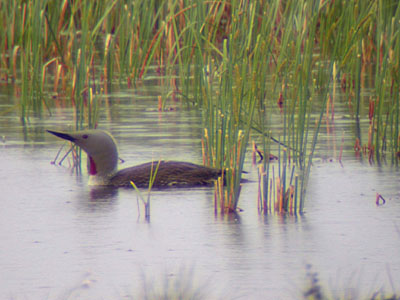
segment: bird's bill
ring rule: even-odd
[[[65,140],[72,141],[70,142],[75,142],[76,140],[76,138],[75,138],[69,134],[61,132],[51,131],[52,130],[48,130],[46,131],[56,136]]]

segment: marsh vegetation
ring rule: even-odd
[[[83,0],[55,2],[10,0],[0,3],[0,16],[3,30],[0,34],[0,75],[2,82],[11,85],[19,100],[14,109],[19,111],[21,122],[26,125],[34,117],[46,118],[58,106],[69,106],[75,109],[73,125],[76,129],[99,127],[99,111],[107,108],[107,96],[112,90],[112,83],[134,87],[146,79],[149,69],[156,69],[165,87],[165,93],[160,95],[158,109],[164,111],[169,101],[179,101],[184,105],[197,107],[202,112],[204,130],[203,143],[204,164],[227,170],[215,186],[216,212],[236,212],[240,194],[243,165],[250,140],[254,140],[264,157],[268,157],[271,147],[277,148],[278,163],[272,165],[267,158],[262,161],[259,168],[259,212],[287,212],[295,214],[303,212],[308,180],[321,124],[334,122],[338,91],[344,92],[348,106],[348,113],[355,126],[359,126],[360,118],[368,117],[370,122],[368,136],[362,136],[360,131],[353,137],[355,151],[372,162],[388,162],[397,166],[400,152],[399,143],[399,49],[400,8],[397,1],[232,1],[115,1],[96,2]],[[275,133],[270,123],[272,115],[279,115],[283,130]],[[366,86],[373,88],[365,97]]]

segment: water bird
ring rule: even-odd
[[[187,162],[175,161],[159,161],[146,163],[124,169],[118,170],[117,166],[118,162],[118,152],[115,140],[111,134],[106,131],[97,130],[85,130],[68,133],[49,130],[46,131],[60,138],[71,142],[83,149],[87,153],[88,157],[89,184],[94,185],[116,187],[126,187],[131,186],[131,181],[133,181],[137,187],[148,187],[151,175],[158,168],[153,186],[155,188],[180,187],[190,187],[211,185],[223,172],[219,169],[203,166]]]

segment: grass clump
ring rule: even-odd
[[[148,189],[147,200],[145,200],[141,193],[139,189],[133,181],[130,182],[133,188],[134,188],[138,195],[144,206],[144,210],[145,218],[146,221],[150,221],[150,197],[152,188],[157,175],[158,169],[161,162],[161,159],[157,164],[154,170],[154,164],[152,161]],[[140,209],[138,209],[139,215],[140,218]]]
[[[338,300],[343,299],[354,299],[377,300],[399,300],[400,296],[395,293],[389,294],[381,290],[370,293],[369,297],[364,295],[368,293],[364,293],[356,288],[347,288],[343,291],[337,291],[329,293],[324,289],[322,284],[319,279],[318,273],[313,271],[311,266],[307,264],[307,269],[306,278],[308,282],[306,288],[303,293],[303,299],[308,300],[327,300],[334,299]]]
[[[161,280],[153,278],[149,280],[148,276],[143,275],[143,290],[139,297],[141,299],[151,300],[160,299],[170,299],[193,300],[208,299],[207,294],[207,287],[200,285],[199,287],[196,282],[193,269],[180,268],[176,274],[170,273],[163,275]]]

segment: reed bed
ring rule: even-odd
[[[248,73],[249,69],[247,64],[240,65],[229,57],[233,51],[228,44],[228,40],[223,40],[223,56],[221,64],[221,74],[219,79],[220,83],[216,92],[217,96],[215,98],[211,93],[211,89],[203,97],[203,106],[206,112],[204,115],[206,127],[204,132],[203,147],[204,160],[207,164],[225,171],[222,176],[215,184],[216,206],[216,211],[223,213],[226,211],[235,212],[237,208],[241,187],[240,183],[247,146],[249,139],[250,129],[255,109],[256,99],[254,92],[254,86],[247,84]]]
[[[362,115],[361,108],[366,100],[370,103],[368,115],[371,121],[369,133],[366,143],[363,141],[359,132],[356,133],[356,140],[367,149],[366,154],[371,161],[375,160],[379,162],[388,155],[391,162],[398,165],[399,137],[399,109],[398,105],[399,89],[397,71],[399,64],[399,56],[394,54],[399,50],[400,10],[398,3],[394,1],[371,1],[360,3],[351,0],[344,9],[338,2],[326,5],[321,18],[320,35],[321,39],[320,44],[323,49],[322,53],[326,56],[337,61],[339,70],[337,79],[341,80],[342,88],[348,96],[352,112],[357,123]],[[367,84],[374,87],[373,95],[368,99],[362,99],[361,90]],[[341,45],[333,50],[330,40]]]
[[[101,2],[83,0],[54,2],[46,1],[21,2],[11,0],[0,3],[0,18],[4,29],[0,34],[0,80],[11,83],[20,91],[20,115],[23,123],[29,121],[29,116],[42,116],[44,111],[50,114],[60,95],[71,100],[68,104],[75,108],[75,128],[96,128],[103,95],[112,92],[113,84],[134,86],[146,77],[149,67],[156,66],[158,73],[168,79],[164,81],[169,91],[160,98],[160,111],[168,99],[180,100],[201,110],[204,117],[204,132],[203,143],[204,163],[226,171],[216,185],[216,211],[223,213],[237,211],[243,168],[250,136],[255,137],[267,158],[271,150],[277,152],[280,162],[271,165],[266,158],[260,168],[260,211],[270,211],[302,213],[304,206],[307,183],[322,121],[334,122],[336,91],[340,87],[346,94],[350,112],[356,124],[361,118],[370,117],[370,128],[367,140],[358,130],[353,134],[357,149],[364,149],[369,160],[381,162],[385,159],[396,165],[400,157],[399,132],[399,62],[400,9],[397,1],[329,1],[319,0],[255,1],[135,1],[127,3],[118,0]],[[279,132],[272,131],[270,124],[272,116],[279,116],[283,129]],[[362,91],[366,85],[375,87],[367,100]],[[368,105],[369,112],[362,108]]]

